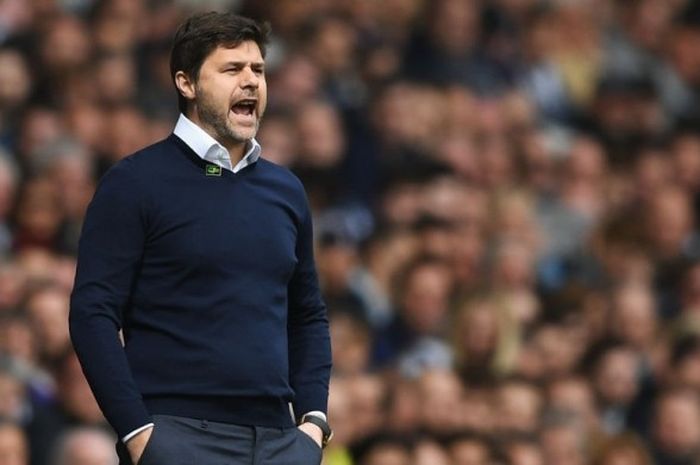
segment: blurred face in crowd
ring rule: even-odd
[[[450,459],[446,451],[437,443],[429,440],[424,440],[415,445],[413,453],[413,465],[451,465]]]
[[[411,455],[407,449],[401,446],[390,444],[380,444],[372,449],[360,463],[360,465],[411,465]]]
[[[328,415],[333,424],[334,437],[333,438],[333,445],[341,447],[350,444],[354,439],[354,414],[352,408],[352,400],[350,396],[349,383],[347,379],[334,376],[330,380],[328,407]]]
[[[667,35],[674,13],[674,3],[676,8],[681,2],[653,0],[643,0],[636,2],[632,2],[626,7],[629,8],[628,20],[625,25],[627,26],[627,31],[635,40],[638,44],[651,51],[657,51],[663,42],[663,38]]]
[[[461,353],[468,363],[472,361],[481,362],[488,359],[494,352],[498,343],[499,334],[498,309],[491,302],[481,301],[465,305],[461,310],[457,328],[458,334],[458,339],[457,343]]]
[[[638,356],[632,349],[625,347],[614,348],[606,352],[598,363],[594,380],[595,386],[601,401],[605,404],[620,405],[629,405],[634,399],[638,391]]]
[[[189,117],[219,142],[229,149],[234,146],[244,143],[256,135],[267,101],[267,90],[264,67],[264,61],[259,46],[253,41],[245,41],[235,47],[229,48],[220,46],[208,55],[202,64],[197,77],[188,76],[182,71],[177,72],[175,76],[177,88],[189,101]]]
[[[16,263],[0,263],[0,311],[9,309],[15,307],[23,297],[26,283],[26,276]]]
[[[498,283],[506,289],[527,289],[533,281],[534,257],[532,245],[524,242],[508,241],[503,241],[499,246],[494,259],[493,270],[493,281]]]
[[[658,192],[650,201],[647,207],[646,230],[647,235],[657,255],[661,258],[669,259],[678,256],[681,252],[685,240],[693,227],[694,219],[689,197],[686,192],[674,186],[669,186]]]
[[[69,131],[79,142],[92,149],[99,148],[104,132],[105,122],[105,112],[97,105],[85,101],[72,105],[65,111],[64,116]]]
[[[261,126],[257,138],[261,145],[265,147],[265,158],[275,163],[285,166],[291,166],[296,158],[296,153],[297,141],[295,129],[290,119],[280,116],[267,114],[265,121]]]
[[[469,430],[485,433],[489,433],[493,431],[497,425],[496,410],[493,404],[493,396],[489,389],[483,388],[472,388],[466,390],[462,401],[460,422],[462,427]]]
[[[380,430],[384,422],[384,416],[383,407],[386,394],[386,387],[382,379],[376,375],[360,374],[349,379],[348,388],[351,401],[354,429],[354,433],[363,436],[369,435]]]
[[[686,272],[683,279],[681,294],[683,310],[684,313],[689,314],[700,314],[700,262],[690,267]]]
[[[657,323],[654,298],[649,288],[641,285],[624,287],[616,292],[613,299],[612,329],[616,336],[637,349],[644,349],[654,342],[654,338],[656,333]]]
[[[538,390],[533,385],[523,382],[516,382],[508,382],[498,389],[496,403],[496,407],[499,411],[497,415],[500,430],[504,431],[535,432],[539,424],[539,418],[542,405],[542,399]]]
[[[545,428],[541,435],[541,442],[545,463],[552,465],[582,465],[585,463],[583,453],[583,438],[580,431],[573,425],[562,425],[552,426]]]
[[[77,419],[84,424],[99,424],[104,421],[104,417],[84,376],[76,355],[72,353],[63,360],[57,379],[58,394],[63,408],[69,415]]]
[[[0,49],[0,112],[8,111],[16,107],[25,101],[29,94],[31,87],[31,78],[26,61],[21,54],[16,51],[9,49]]]
[[[670,50],[670,58],[675,68],[685,81],[697,86],[700,82],[700,54],[696,53],[700,46],[700,28],[696,27],[678,27],[672,34]]]
[[[29,461],[27,441],[23,431],[17,426],[10,424],[0,424],[0,465],[28,465]]]
[[[471,49],[479,31],[479,24],[478,19],[479,11],[475,3],[458,0],[441,0],[436,2],[432,11],[433,15],[430,24],[430,31],[431,37],[436,46],[448,53],[459,54]]]
[[[4,371],[0,371],[0,418],[11,419],[17,421],[22,420],[23,409],[25,408],[25,388],[21,380],[9,373]]]
[[[452,459],[452,463],[455,465],[488,465],[490,462],[490,452],[488,446],[481,440],[474,438],[465,438],[452,443],[449,448]]]
[[[506,454],[513,465],[544,465],[544,462],[541,449],[536,441],[517,441],[506,446]]]
[[[62,218],[55,187],[47,178],[36,178],[27,184],[20,199],[18,221],[19,226],[30,245],[47,246],[56,236]]]
[[[301,107],[297,116],[298,146],[299,157],[298,162],[303,165],[320,169],[333,167],[340,161],[345,145],[344,137],[340,119],[337,111],[333,105],[324,102],[317,101],[306,104]]]
[[[685,354],[678,362],[673,371],[672,376],[673,380],[680,385],[700,389],[700,347],[697,347]]]
[[[21,251],[17,256],[15,262],[18,266],[18,270],[24,278],[24,288],[21,290],[26,293],[33,286],[42,286],[43,284],[53,282],[56,270],[57,257],[47,250],[36,247]]]
[[[368,329],[363,324],[349,316],[341,314],[337,314],[332,317],[330,321],[330,327],[331,339],[333,342],[333,369],[335,374],[358,374],[364,371],[367,367],[369,363],[371,336]]]
[[[72,219],[82,218],[93,195],[94,187],[91,159],[83,150],[65,154],[57,154],[50,166],[50,177],[56,185],[60,195],[63,210],[68,217]]]
[[[42,41],[40,50],[42,63],[59,76],[59,72],[75,68],[87,61],[91,50],[91,41],[84,24],[76,18],[66,15],[55,19],[49,24],[46,34]]]
[[[571,337],[570,330],[563,325],[549,324],[540,327],[534,335],[532,341],[534,353],[539,357],[542,369],[545,375],[551,377],[570,373],[578,360],[580,355],[581,349],[578,344],[578,341]]]
[[[431,146],[435,142],[435,135],[439,133],[443,119],[442,108],[444,97],[437,92],[407,82],[399,82],[388,87],[373,108],[373,120],[379,131],[379,135],[387,147],[408,147],[415,143],[419,147]]]
[[[309,53],[321,70],[325,73],[332,75],[346,70],[353,65],[356,37],[355,38],[356,31],[348,22],[333,18],[327,18],[320,23],[317,27],[316,33],[311,41]]]
[[[143,24],[143,17],[147,15],[146,11],[142,11],[143,3],[139,1],[109,1],[101,3],[102,7],[95,21],[93,36],[97,44],[100,49],[112,52],[129,52],[134,45],[142,32]]]
[[[602,456],[593,462],[593,465],[651,465],[651,461],[643,448],[643,444],[636,441],[632,442],[631,440],[626,441],[623,439],[611,445],[603,452]]]
[[[462,423],[461,408],[463,397],[463,389],[460,381],[454,372],[445,370],[433,370],[424,372],[419,381],[419,388],[421,395],[420,401],[422,412],[422,424],[429,430],[435,432],[446,432],[458,430]]]
[[[23,117],[19,135],[18,148],[21,156],[28,157],[38,148],[46,145],[59,138],[63,133],[63,124],[58,114],[54,111],[44,108],[35,107],[27,110]]]
[[[149,132],[149,125],[143,114],[135,106],[123,105],[110,110],[105,113],[103,122],[105,131],[102,138],[100,150],[104,155],[109,163],[113,163],[141,148],[151,140]]]
[[[125,54],[119,55],[109,55],[100,59],[96,66],[95,79],[100,100],[104,103],[110,105],[126,103],[132,98],[137,87],[136,78],[136,68],[135,64],[130,56]]]
[[[394,384],[391,391],[391,395],[387,417],[388,422],[387,426],[390,430],[395,432],[414,431],[420,426],[422,412],[420,410],[421,401],[420,398],[420,393],[415,384],[412,380],[401,380],[401,382]]]
[[[57,465],[117,465],[118,460],[113,447],[113,439],[101,430],[83,429],[78,429],[68,433],[60,447],[57,459]]]
[[[321,79],[321,73],[317,66],[313,63],[309,57],[303,54],[296,54],[290,56],[272,76],[272,83],[270,87],[271,93],[271,100],[277,102],[281,107],[295,109],[299,107],[306,102],[316,98]]]
[[[0,325],[0,352],[3,352],[20,361],[31,364],[37,363],[37,345],[36,337],[28,321],[22,316],[3,319]]]
[[[682,456],[700,449],[700,404],[696,392],[689,390],[679,390],[662,395],[657,403],[653,425],[653,432],[655,443],[659,449],[669,454]]]
[[[407,280],[405,292],[403,299],[403,315],[411,328],[421,334],[433,334],[441,328],[448,311],[451,288],[451,278],[447,267],[440,264],[421,264],[411,272]]]
[[[565,177],[561,187],[562,193],[566,203],[570,208],[588,218],[596,218],[601,211],[604,200],[601,188],[604,182],[607,170],[603,148],[596,140],[585,138],[578,138],[573,144],[565,165]]]
[[[654,196],[657,190],[662,188],[669,183],[674,176],[673,168],[669,160],[669,154],[666,150],[648,148],[640,151],[636,156],[634,168],[634,177],[633,182],[636,191],[635,196],[646,201]]]
[[[317,257],[316,262],[319,275],[324,288],[325,295],[344,295],[348,290],[348,286],[351,274],[356,268],[358,263],[358,255],[356,246],[343,241],[335,241],[331,243],[325,244],[317,248]]]
[[[698,192],[700,189],[700,136],[693,134],[683,134],[674,140],[672,151],[675,179],[681,183],[693,192]]]
[[[69,299],[69,293],[58,288],[48,288],[34,294],[27,303],[27,310],[34,330],[44,352],[49,358],[53,358],[64,352],[70,345],[70,339],[68,327]]]
[[[597,413],[593,393],[590,385],[585,378],[571,377],[565,377],[554,381],[548,386],[547,393],[547,406],[556,410],[570,412],[576,415],[577,419],[586,425],[591,430],[595,429],[598,423]]]

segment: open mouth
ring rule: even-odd
[[[234,104],[231,109],[235,114],[239,115],[252,116],[255,112],[257,101],[256,99],[242,99]]]

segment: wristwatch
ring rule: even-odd
[[[326,447],[333,437],[333,432],[330,427],[328,423],[321,418],[315,415],[311,414],[306,414],[302,416],[299,424],[307,423],[308,422],[316,425],[321,429],[323,434],[322,439],[322,448]]]

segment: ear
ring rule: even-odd
[[[177,71],[175,75],[175,84],[178,90],[185,98],[189,100],[193,100],[196,96],[195,83],[184,71]]]

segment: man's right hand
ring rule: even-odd
[[[133,437],[129,439],[126,443],[126,447],[130,455],[132,463],[135,465],[138,465],[144,450],[148,442],[153,431],[153,427],[150,427],[139,433]]]

